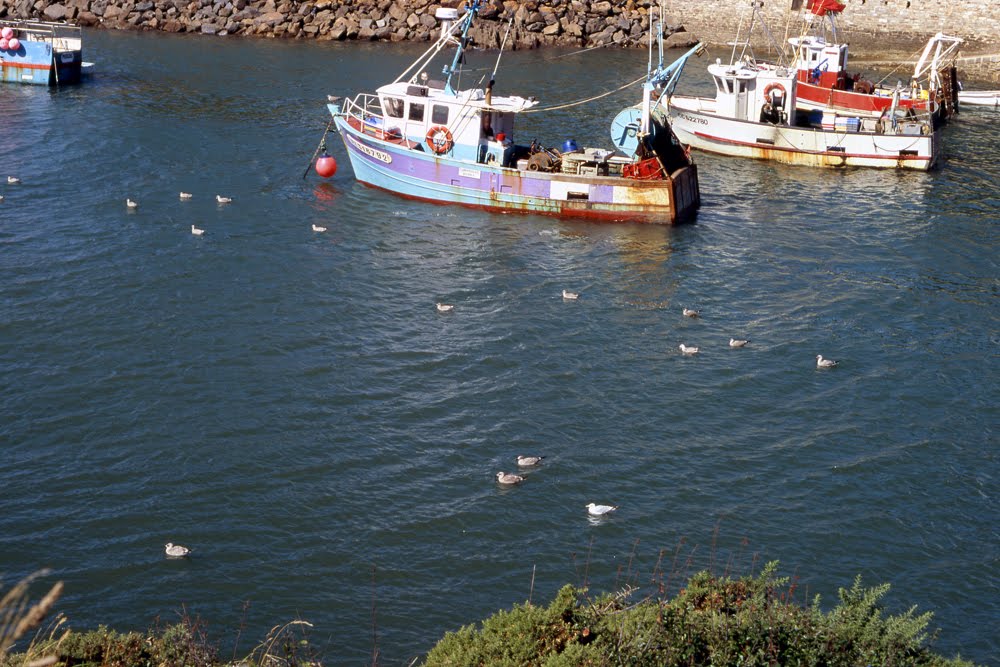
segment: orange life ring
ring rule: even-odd
[[[776,82],[772,82],[765,87],[764,91],[764,95],[767,100],[771,101],[772,97],[771,93],[776,90],[779,91],[779,96],[783,98],[786,96],[786,91],[782,84]]]
[[[426,141],[431,151],[437,154],[444,154],[450,151],[454,145],[453,136],[447,127],[438,125],[430,128],[426,135]]]

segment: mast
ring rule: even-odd
[[[462,29],[455,55],[450,66],[446,64],[443,70],[443,74],[447,76],[444,89],[447,94],[454,96],[456,93],[451,84],[452,77],[462,61],[468,42],[468,32],[474,19],[478,13],[480,6],[480,0],[472,0],[471,5],[467,5],[467,11],[462,20]]]

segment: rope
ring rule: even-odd
[[[613,90],[588,98],[560,105],[549,107],[525,110],[519,113],[535,113],[558,110],[573,107],[600,99],[635,85],[645,80],[647,76],[643,75],[634,81],[627,83]]]
[[[308,165],[307,166],[302,178],[305,179],[317,156],[321,150],[325,151],[326,149],[325,139],[332,126],[335,121],[331,118],[327,125],[326,129],[322,135],[321,140]]]

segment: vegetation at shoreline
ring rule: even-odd
[[[658,667],[700,665],[809,665],[834,667],[883,666],[970,667],[973,663],[958,658],[946,659],[928,649],[930,612],[917,615],[915,607],[899,615],[885,615],[881,603],[890,585],[864,587],[859,576],[849,589],[839,589],[839,604],[827,614],[820,609],[818,595],[808,607],[796,603],[788,578],[776,578],[777,562],[771,562],[758,576],[733,579],[700,572],[672,599],[647,598],[633,602],[637,590],[632,588],[586,600],[583,591],[567,584],[547,607],[520,605],[486,619],[478,629],[471,624],[448,634],[427,654],[426,667],[483,665],[496,666],[534,665],[550,667],[625,665]]]
[[[821,611],[819,595],[806,607],[795,600],[795,585],[776,575],[778,562],[771,562],[756,576],[732,578],[699,571],[673,598],[664,598],[662,584],[655,595],[637,599],[639,589],[627,584],[620,592],[588,598],[586,589],[565,585],[548,606],[522,605],[446,634],[426,656],[424,666],[555,667],[628,665],[658,667],[706,665],[864,667],[974,667],[969,661],[941,656],[931,651],[930,612],[917,614],[915,606],[898,615],[885,615],[882,603],[890,585],[863,587],[860,575],[849,589],[839,589],[839,602],[830,612]],[[0,667],[318,667],[322,663],[303,632],[312,625],[300,619],[274,628],[246,657],[223,660],[198,621],[184,616],[179,623],[142,632],[120,633],[103,626],[81,634],[65,628],[61,614],[20,653],[8,653],[14,642],[39,626],[62,591],[59,582],[37,604],[28,604],[28,578],[0,597]],[[376,650],[372,667],[379,663]]]

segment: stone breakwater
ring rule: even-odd
[[[70,21],[85,26],[127,30],[152,30],[168,32],[326,40],[429,41],[436,38],[440,30],[434,11],[443,4],[422,0],[64,0],[2,0],[6,9],[0,10],[0,18],[29,18]],[[647,44],[650,26],[650,3],[631,0],[613,3],[607,0],[531,1],[495,0],[483,3],[479,21],[470,32],[475,43],[482,48],[499,48],[509,26],[508,48],[533,48],[552,45],[599,46],[638,46]],[[692,46],[697,40],[674,19],[666,28],[670,46]]]
[[[436,38],[440,27],[434,16],[437,7],[459,5],[458,0],[195,0],[0,0],[0,18],[62,20],[93,28],[294,39],[392,41],[428,41]],[[853,54],[911,63],[929,36],[939,31],[965,38],[964,55],[990,55],[962,63],[959,68],[977,79],[1000,80],[1000,66],[995,58],[1000,52],[1000,4],[992,0],[950,0],[942,5],[938,0],[852,1],[841,17],[841,26],[846,29]],[[471,35],[476,45],[486,49],[499,47],[510,26],[507,48],[519,49],[549,46],[594,47],[641,47],[648,44],[651,12],[658,12],[659,0],[485,0]],[[730,41],[747,13],[735,0],[666,0],[667,47],[690,47],[700,39],[716,45]],[[801,14],[789,1],[764,3],[763,14],[778,35],[796,33],[801,27]]]

